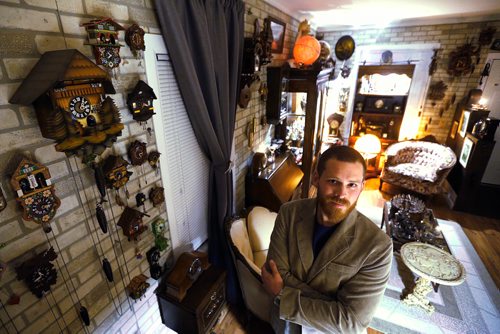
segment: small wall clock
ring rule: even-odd
[[[57,208],[60,206],[60,200],[55,194],[54,187],[51,182],[51,176],[47,167],[24,158],[16,169],[11,179],[11,185],[17,194],[17,200],[23,209],[23,220],[32,221],[42,225],[45,232],[47,233],[51,231],[49,224],[50,220],[55,216]]]
[[[125,30],[122,26],[110,18],[103,18],[90,21],[81,25],[87,30],[88,40],[85,44],[92,45],[97,64],[104,66],[111,69],[119,66],[121,59],[119,52],[121,46],[118,40],[118,30]]]
[[[148,157],[147,150],[146,148],[147,144],[136,140],[129,147],[128,151],[128,155],[132,165],[137,166],[141,165],[145,162],[147,161]]]
[[[129,207],[125,207],[125,208],[117,224],[118,226],[122,227],[123,233],[126,237],[127,236],[129,241],[132,239],[137,241],[140,234],[147,230],[147,226],[143,225],[143,221],[142,220],[144,216],[150,216],[145,213],[139,211]]]
[[[33,258],[24,262],[20,266],[15,268],[18,280],[24,280],[27,284],[33,294],[39,298],[42,298],[44,293],[48,292],[50,290],[50,286],[56,284],[57,278],[57,272],[52,263],[57,257],[57,255],[52,247],[51,248],[37,255]]]
[[[128,162],[120,156],[110,155],[106,159],[103,163],[102,169],[104,174],[105,181],[108,188],[119,189],[123,187],[128,181],[133,173],[127,170]]]
[[[153,100],[157,99],[152,88],[143,81],[139,80],[132,92],[128,94],[127,99],[127,104],[131,113],[132,113],[133,119],[139,122],[145,122],[151,118],[154,114]]]
[[[163,203],[165,199],[164,192],[164,188],[162,187],[154,187],[150,192],[149,197],[152,202],[154,206],[158,206],[162,204]]]
[[[138,50],[142,50],[144,51],[146,47],[145,46],[144,37],[145,33],[143,29],[138,25],[135,23],[126,29],[125,34],[125,39],[126,43],[129,47],[134,55],[137,55]]]

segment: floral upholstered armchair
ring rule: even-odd
[[[392,184],[426,196],[436,194],[442,192],[442,184],[448,174],[456,162],[456,157],[454,153],[450,148],[443,145],[431,142],[421,141],[405,141],[390,145],[385,152],[387,157],[380,179],[380,185],[379,189],[381,189],[384,182]]]

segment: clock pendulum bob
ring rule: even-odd
[[[106,277],[109,282],[113,282],[114,280],[113,273],[110,262],[106,259],[108,258],[104,258],[102,261],[102,267]]]

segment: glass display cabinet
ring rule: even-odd
[[[390,144],[398,140],[400,129],[404,114],[412,80],[415,65],[410,64],[406,65],[368,65],[359,67],[351,128],[351,136],[360,136],[364,134],[373,134],[377,136],[385,147]]]
[[[282,142],[281,152],[290,152],[293,156],[295,161],[301,168],[304,174],[301,191],[301,198],[309,197],[312,173],[315,167],[316,160],[320,153],[325,114],[327,83],[333,77],[334,69],[292,68],[286,62],[283,66],[267,68],[268,95],[266,107],[266,114],[268,122],[276,125],[275,132],[275,140]]]

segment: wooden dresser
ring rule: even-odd
[[[179,333],[194,334],[208,333],[215,324],[220,313],[225,303],[225,271],[212,265],[200,275],[200,276],[189,289],[184,299],[180,302],[168,294],[166,288],[166,277],[164,277],[156,291],[162,322],[164,324],[171,329]]]

